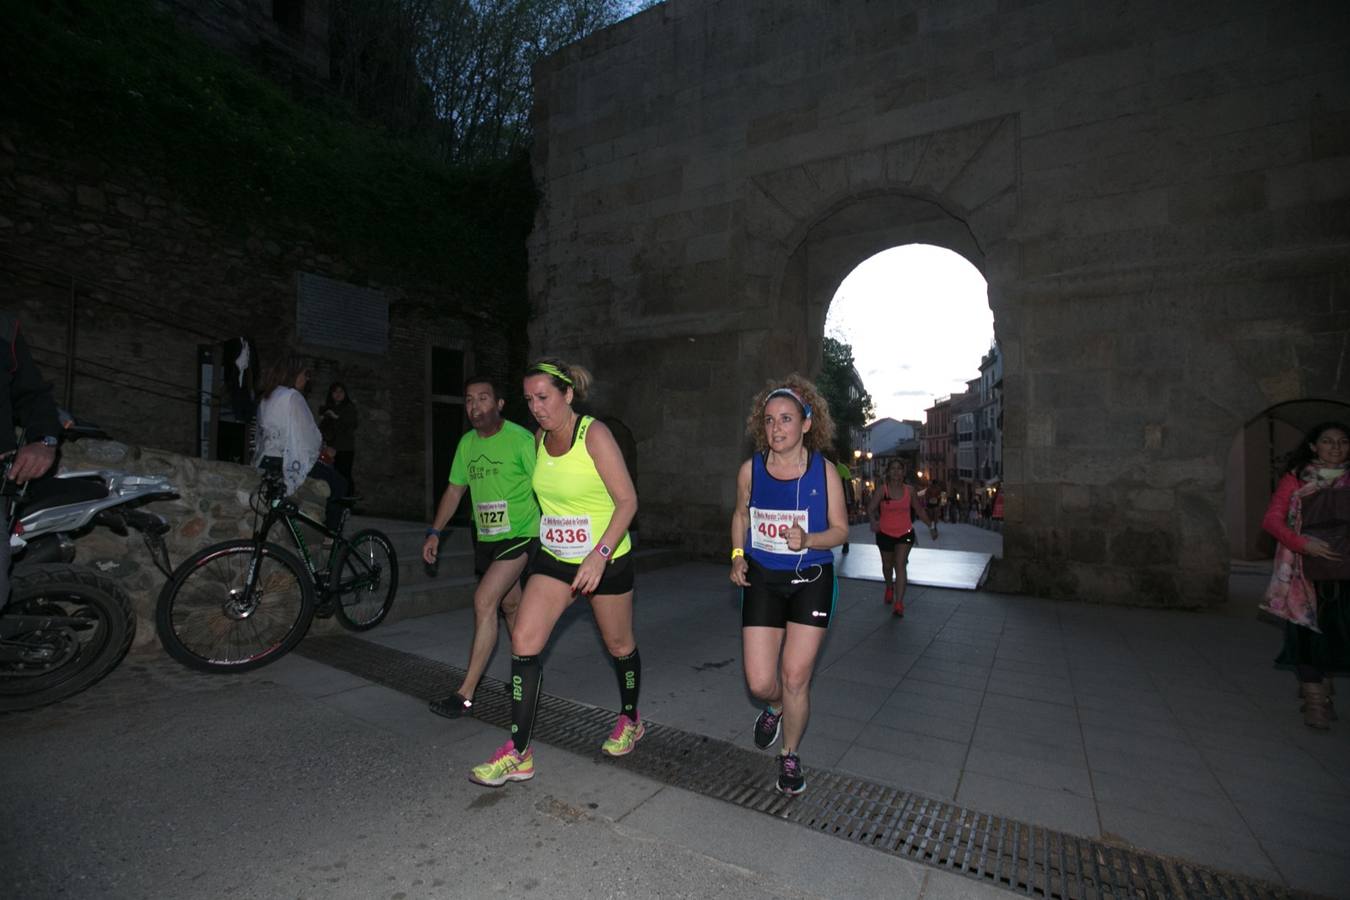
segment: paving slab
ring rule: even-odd
[[[734,814],[731,808],[674,802],[679,792],[558,750],[540,750],[540,778],[504,791],[483,793],[462,778],[504,738],[499,729],[429,716],[420,702],[297,657],[233,679],[198,675],[154,656],[130,658],[108,681],[56,708],[6,718],[0,739],[3,758],[21,760],[6,779],[21,786],[7,830],[37,819],[20,871],[34,898],[58,884],[90,896],[457,895],[520,891],[544,873],[558,871],[559,897],[588,895],[590,868],[649,861],[660,846],[677,862],[616,883],[632,896],[682,883],[688,895],[815,896],[811,881],[785,883],[764,863],[707,852],[702,819],[639,835],[645,803]],[[837,620],[812,700],[815,717],[800,748],[809,772],[833,769],[982,810],[1336,896],[1350,895],[1342,841],[1350,799],[1350,724],[1316,735],[1301,725],[1292,677],[1271,667],[1281,632],[1254,617],[1094,607],[985,593],[912,588],[905,619],[894,619],[875,597],[875,584],[842,580]],[[743,686],[736,594],[722,566],[692,563],[639,576],[636,626],[644,660],[642,707],[647,718],[750,748],[756,705]],[[545,666],[546,691],[608,708],[616,699],[613,671],[583,604],[570,610]],[[473,627],[470,610],[394,622],[359,638],[462,666]],[[894,896],[973,896],[986,885],[947,881],[923,870],[896,881]],[[481,839],[519,822],[537,843],[509,874],[505,852]],[[257,867],[245,873],[219,861],[219,839],[235,840]],[[510,669],[504,629],[488,673],[501,679]],[[707,873],[707,881],[679,882],[681,865]],[[249,836],[254,810],[272,841]],[[819,845],[818,860],[840,858],[836,842]],[[84,854],[78,866],[59,862],[68,845]],[[667,830],[684,828],[690,838],[667,847]],[[143,874],[120,861],[145,859]]]

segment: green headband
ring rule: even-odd
[[[559,368],[550,363],[545,362],[541,362],[533,365],[532,370],[553,376],[569,385],[573,385],[573,380]]]

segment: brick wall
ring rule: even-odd
[[[326,252],[313,229],[289,237],[260,228],[241,230],[222,226],[180,201],[162,179],[143,171],[113,169],[98,160],[65,155],[23,133],[0,128],[0,297],[20,314],[39,363],[61,402],[65,399],[71,302],[74,297],[74,371],[71,407],[78,416],[94,420],[123,441],[189,455],[197,454],[197,346],[243,335],[256,340],[263,363],[290,346],[315,361],[316,379],[310,402],[316,411],[331,380],[344,380],[360,410],[355,472],[368,512],[421,518],[435,487],[428,484],[428,357],[433,343],[465,350],[467,366],[506,377],[511,363],[507,334],[471,313],[458,318],[440,311],[453,299],[450,290],[411,278],[394,285],[363,280],[359,263]],[[296,343],[296,273],[309,272],[382,290],[389,299],[388,352],[377,355]]]

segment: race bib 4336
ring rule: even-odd
[[[595,541],[589,516],[559,516],[543,515],[540,521],[540,537],[541,545],[556,557],[563,559],[574,559],[585,556],[593,546]]]

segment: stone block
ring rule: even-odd
[[[1066,513],[1078,513],[1086,511],[1090,508],[1092,502],[1091,491],[1087,486],[1066,484],[1060,486],[1060,506],[1062,511]]]
[[[1162,566],[1175,563],[1179,557],[1176,536],[1159,530],[1143,530],[1130,527],[1126,527],[1110,537],[1110,559],[1113,564],[1129,567]]]
[[[1053,413],[1037,411],[1028,413],[1026,419],[1026,436],[1025,447],[1030,448],[1047,448],[1055,445],[1055,418]]]
[[[1181,73],[1244,62],[1260,56],[1265,37],[1264,17],[1246,17],[1211,23],[1206,27],[1189,30],[1184,33],[1160,37],[1154,44],[1155,76],[1160,78]]]
[[[94,187],[83,185],[76,185],[76,202],[80,206],[101,211],[106,210],[106,198],[103,191]]]
[[[1175,506],[1175,494],[1171,491],[1146,488],[1128,491],[1127,497],[1132,508],[1144,512],[1171,512]]]
[[[1270,207],[1275,209],[1345,202],[1350,196],[1350,166],[1342,156],[1316,160],[1300,165],[1275,169],[1267,173]]]
[[[71,199],[71,192],[68,186],[60,181],[42,175],[22,174],[15,177],[14,182],[20,194],[47,203],[64,206],[69,204]]]
[[[1168,202],[1170,222],[1185,223],[1236,216],[1268,209],[1267,186],[1268,174],[1264,172],[1246,172],[1179,185],[1171,188]]]
[[[810,103],[797,108],[778,111],[750,119],[746,129],[746,146],[752,148],[762,144],[783,140],[791,136],[813,131],[817,128],[819,110],[817,104]]]
[[[119,197],[116,201],[116,208],[119,213],[129,218],[140,220],[146,217],[145,207],[140,203],[128,197]]]
[[[1105,531],[1099,528],[1074,528],[1069,533],[1068,554],[1075,562],[1097,564],[1106,562],[1107,554],[1107,535]]]

